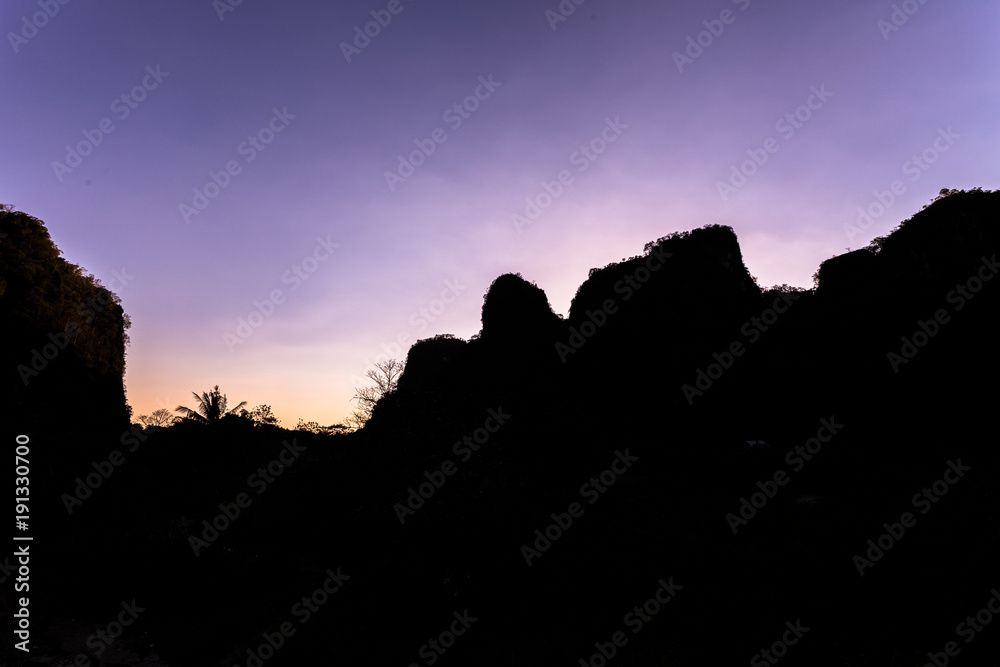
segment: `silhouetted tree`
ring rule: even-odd
[[[177,419],[167,408],[161,408],[154,411],[149,415],[140,415],[138,418],[138,423],[147,428],[152,427],[160,428],[172,425]]]
[[[300,417],[296,426],[296,430],[319,434],[328,435],[345,433],[351,429],[343,424],[335,424],[328,426],[320,426],[318,422],[312,421],[307,422]]]
[[[356,430],[363,427],[371,417],[374,408],[378,401],[392,393],[396,390],[398,380],[403,371],[404,363],[393,358],[388,360],[376,363],[375,368],[366,371],[366,376],[374,382],[375,386],[365,387],[357,389],[352,399],[358,401],[359,407],[348,419],[348,425]]]
[[[244,400],[230,410],[227,410],[227,397],[220,392],[217,384],[211,392],[203,393],[200,397],[196,392],[192,392],[198,402],[198,406],[196,410],[181,405],[174,409],[181,414],[182,421],[204,425],[211,425],[216,424],[227,416],[236,414],[247,404]]]
[[[765,294],[770,293],[797,294],[809,291],[804,288],[789,285],[786,283],[781,284],[776,284],[763,290]]]
[[[350,430],[355,431],[364,427],[370,417],[370,412],[367,412],[361,409],[356,409],[344,420]]]
[[[296,430],[309,432],[316,433],[322,428],[317,422],[313,421],[306,422],[303,418],[300,417],[296,425]]]
[[[280,419],[275,416],[270,405],[261,404],[249,411],[242,410],[240,414],[252,420],[255,426],[259,427],[270,426],[278,427],[280,423]]]

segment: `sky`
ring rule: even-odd
[[[810,288],[819,262],[889,232],[946,188],[998,188],[1000,5],[993,0],[903,2],[564,0],[490,2],[413,0],[109,2],[3,0],[0,54],[0,202],[42,219],[66,260],[82,266],[118,295],[132,323],[125,381],[134,416],[183,404],[217,384],[233,403],[269,404],[287,428],[299,420],[338,423],[355,408],[350,398],[373,362],[392,356],[402,360],[413,341],[447,332],[466,339],[479,331],[483,296],[496,276],[515,271],[544,289],[555,312],[564,315],[589,270],[642,253],[643,244],[672,232],[721,223],[736,230],[747,267],[762,287],[783,283]]]

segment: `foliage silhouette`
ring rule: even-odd
[[[165,408],[161,408],[154,411],[149,415],[141,415],[137,418],[138,422],[145,427],[153,427],[160,428],[167,427],[175,423],[178,418]]]
[[[348,419],[348,424],[355,429],[362,429],[371,418],[374,410],[379,401],[395,392],[398,381],[404,370],[404,363],[394,359],[389,359],[374,363],[375,368],[366,370],[366,376],[375,383],[374,386],[362,387],[357,389],[352,399],[357,401],[359,406]]]
[[[210,392],[205,392],[199,396],[196,392],[192,392],[197,402],[197,409],[193,409],[183,406],[179,406],[174,410],[181,413],[181,419],[186,423],[193,423],[206,426],[216,425],[230,415],[237,416],[246,405],[246,401],[242,401],[231,409],[227,409],[228,403],[226,395],[222,394],[217,384]]]
[[[240,410],[240,415],[250,419],[256,427],[262,428],[271,427],[276,427],[280,425],[280,420],[274,415],[270,405],[261,404],[249,411],[244,410]]]
[[[299,417],[295,430],[321,435],[329,435],[344,434],[349,432],[353,429],[343,424],[335,424],[327,426],[323,426],[314,421],[306,421]]]

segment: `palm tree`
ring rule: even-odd
[[[212,425],[217,423],[227,416],[235,413],[245,407],[246,401],[241,402],[230,410],[227,410],[227,397],[220,392],[218,384],[211,392],[203,393],[200,397],[196,392],[192,392],[198,402],[197,411],[183,406],[178,406],[175,410],[181,413],[183,421],[197,423],[203,425]]]

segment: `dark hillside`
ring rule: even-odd
[[[500,275],[484,297],[482,331],[468,342],[442,334],[412,346],[396,391],[381,401],[362,432],[332,436],[257,427],[237,418],[210,426],[182,425],[151,432],[124,472],[67,522],[65,583],[74,602],[46,613],[98,616],[124,598],[149,601],[142,628],[168,664],[248,665],[264,634],[292,619],[298,632],[264,664],[431,664],[419,651],[465,611],[477,620],[442,656],[440,665],[598,664],[617,631],[625,638],[607,665],[741,665],[799,625],[810,629],[783,656],[781,665],[920,665],[955,637],[955,625],[987,603],[1000,560],[1000,468],[992,425],[996,404],[1000,193],[955,192],[930,205],[870,248],[832,258],[819,267],[817,289],[759,288],[747,270],[733,229],[713,226],[659,238],[636,257],[594,270],[578,291],[566,320],[553,314],[543,289],[517,274]],[[340,568],[350,579],[300,626],[292,606]],[[251,475],[290,446],[303,449],[261,493],[251,492]],[[961,651],[965,664],[992,664],[1000,637],[991,627]],[[244,491],[253,502],[212,539],[208,524]],[[121,415],[108,393],[106,415]]]

